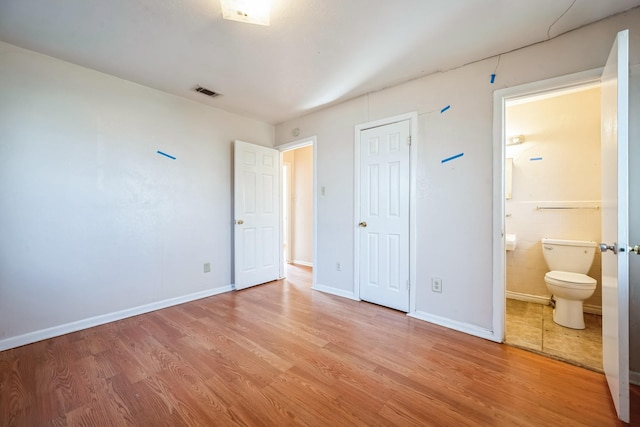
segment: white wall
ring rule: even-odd
[[[545,237],[601,242],[601,211],[589,208],[601,205],[601,170],[600,115],[601,103],[599,86],[551,97],[536,98],[528,102],[519,101],[506,107],[506,136],[524,135],[524,144],[506,146],[506,158],[513,158],[513,198],[505,202],[506,221],[506,232],[516,234],[518,241],[517,249],[506,252],[507,278],[506,287],[508,291],[525,296],[551,297],[543,278],[548,269],[542,253],[541,239]],[[601,257],[598,250],[588,274],[599,282],[594,293],[585,304],[597,310],[601,307]],[[586,209],[566,210],[536,210],[536,206],[586,207]]]
[[[272,147],[274,139],[273,126],[209,107],[0,42],[0,349],[62,331],[85,325],[87,319],[175,298],[227,290],[231,282],[231,164],[232,140],[239,139]],[[211,273],[203,274],[203,263],[211,262]],[[157,149],[173,155],[176,161],[157,154]],[[55,329],[38,335],[45,328]]]
[[[353,167],[354,163],[354,125],[411,111],[419,112],[417,188],[417,256],[418,260],[416,306],[418,311],[482,331],[491,330],[493,313],[492,298],[492,196],[493,126],[492,99],[494,90],[604,66],[617,31],[631,28],[632,64],[640,63],[640,8],[631,11],[588,26],[548,41],[502,55],[498,66],[498,58],[491,58],[354,99],[276,126],[276,139],[279,144],[291,141],[291,130],[300,128],[301,137],[317,135],[317,171],[318,187],[325,187],[326,195],[318,197],[317,283],[343,295],[353,293],[354,213]],[[440,295],[430,291],[431,276],[443,278],[443,291]],[[464,157],[442,164],[440,160],[463,151]],[[496,70],[496,84],[490,84],[490,76]],[[342,263],[342,271],[335,271],[336,260]],[[439,113],[447,105],[452,106],[447,112]]]

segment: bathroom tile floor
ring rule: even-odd
[[[511,345],[547,355],[554,358],[597,371],[602,373],[602,319],[600,315],[584,314],[586,328],[582,330],[576,330],[560,326],[553,322],[553,308],[549,306],[510,299],[506,301],[506,343]]]

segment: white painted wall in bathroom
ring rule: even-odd
[[[506,156],[513,158],[513,196],[505,204],[507,233],[515,233],[519,240],[519,248],[506,254],[507,268],[507,291],[536,296],[550,296],[544,280],[544,275],[548,270],[542,254],[540,240],[545,237],[564,239],[600,241],[601,229],[601,211],[588,208],[600,205],[601,155],[600,132],[600,89],[596,87],[585,90],[508,106],[506,110],[507,135],[525,135],[526,143],[506,147]],[[597,252],[589,275],[597,280],[600,285],[585,304],[601,307],[601,257]],[[536,210],[537,206],[583,207],[588,209],[570,210]]]

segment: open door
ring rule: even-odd
[[[235,289],[238,290],[278,279],[280,254],[279,223],[280,190],[279,183],[279,151],[270,148],[239,141],[235,141],[234,148],[234,223]]]
[[[629,422],[629,292],[628,225],[628,141],[629,42],[628,30],[618,33],[603,73],[601,90],[602,104],[602,236],[603,242],[600,247],[603,253],[602,258],[603,365],[609,388],[619,417],[622,421]]]

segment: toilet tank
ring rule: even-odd
[[[588,273],[593,261],[597,244],[591,241],[566,240],[543,238],[542,243],[543,256],[550,271],[565,271],[585,274]]]

